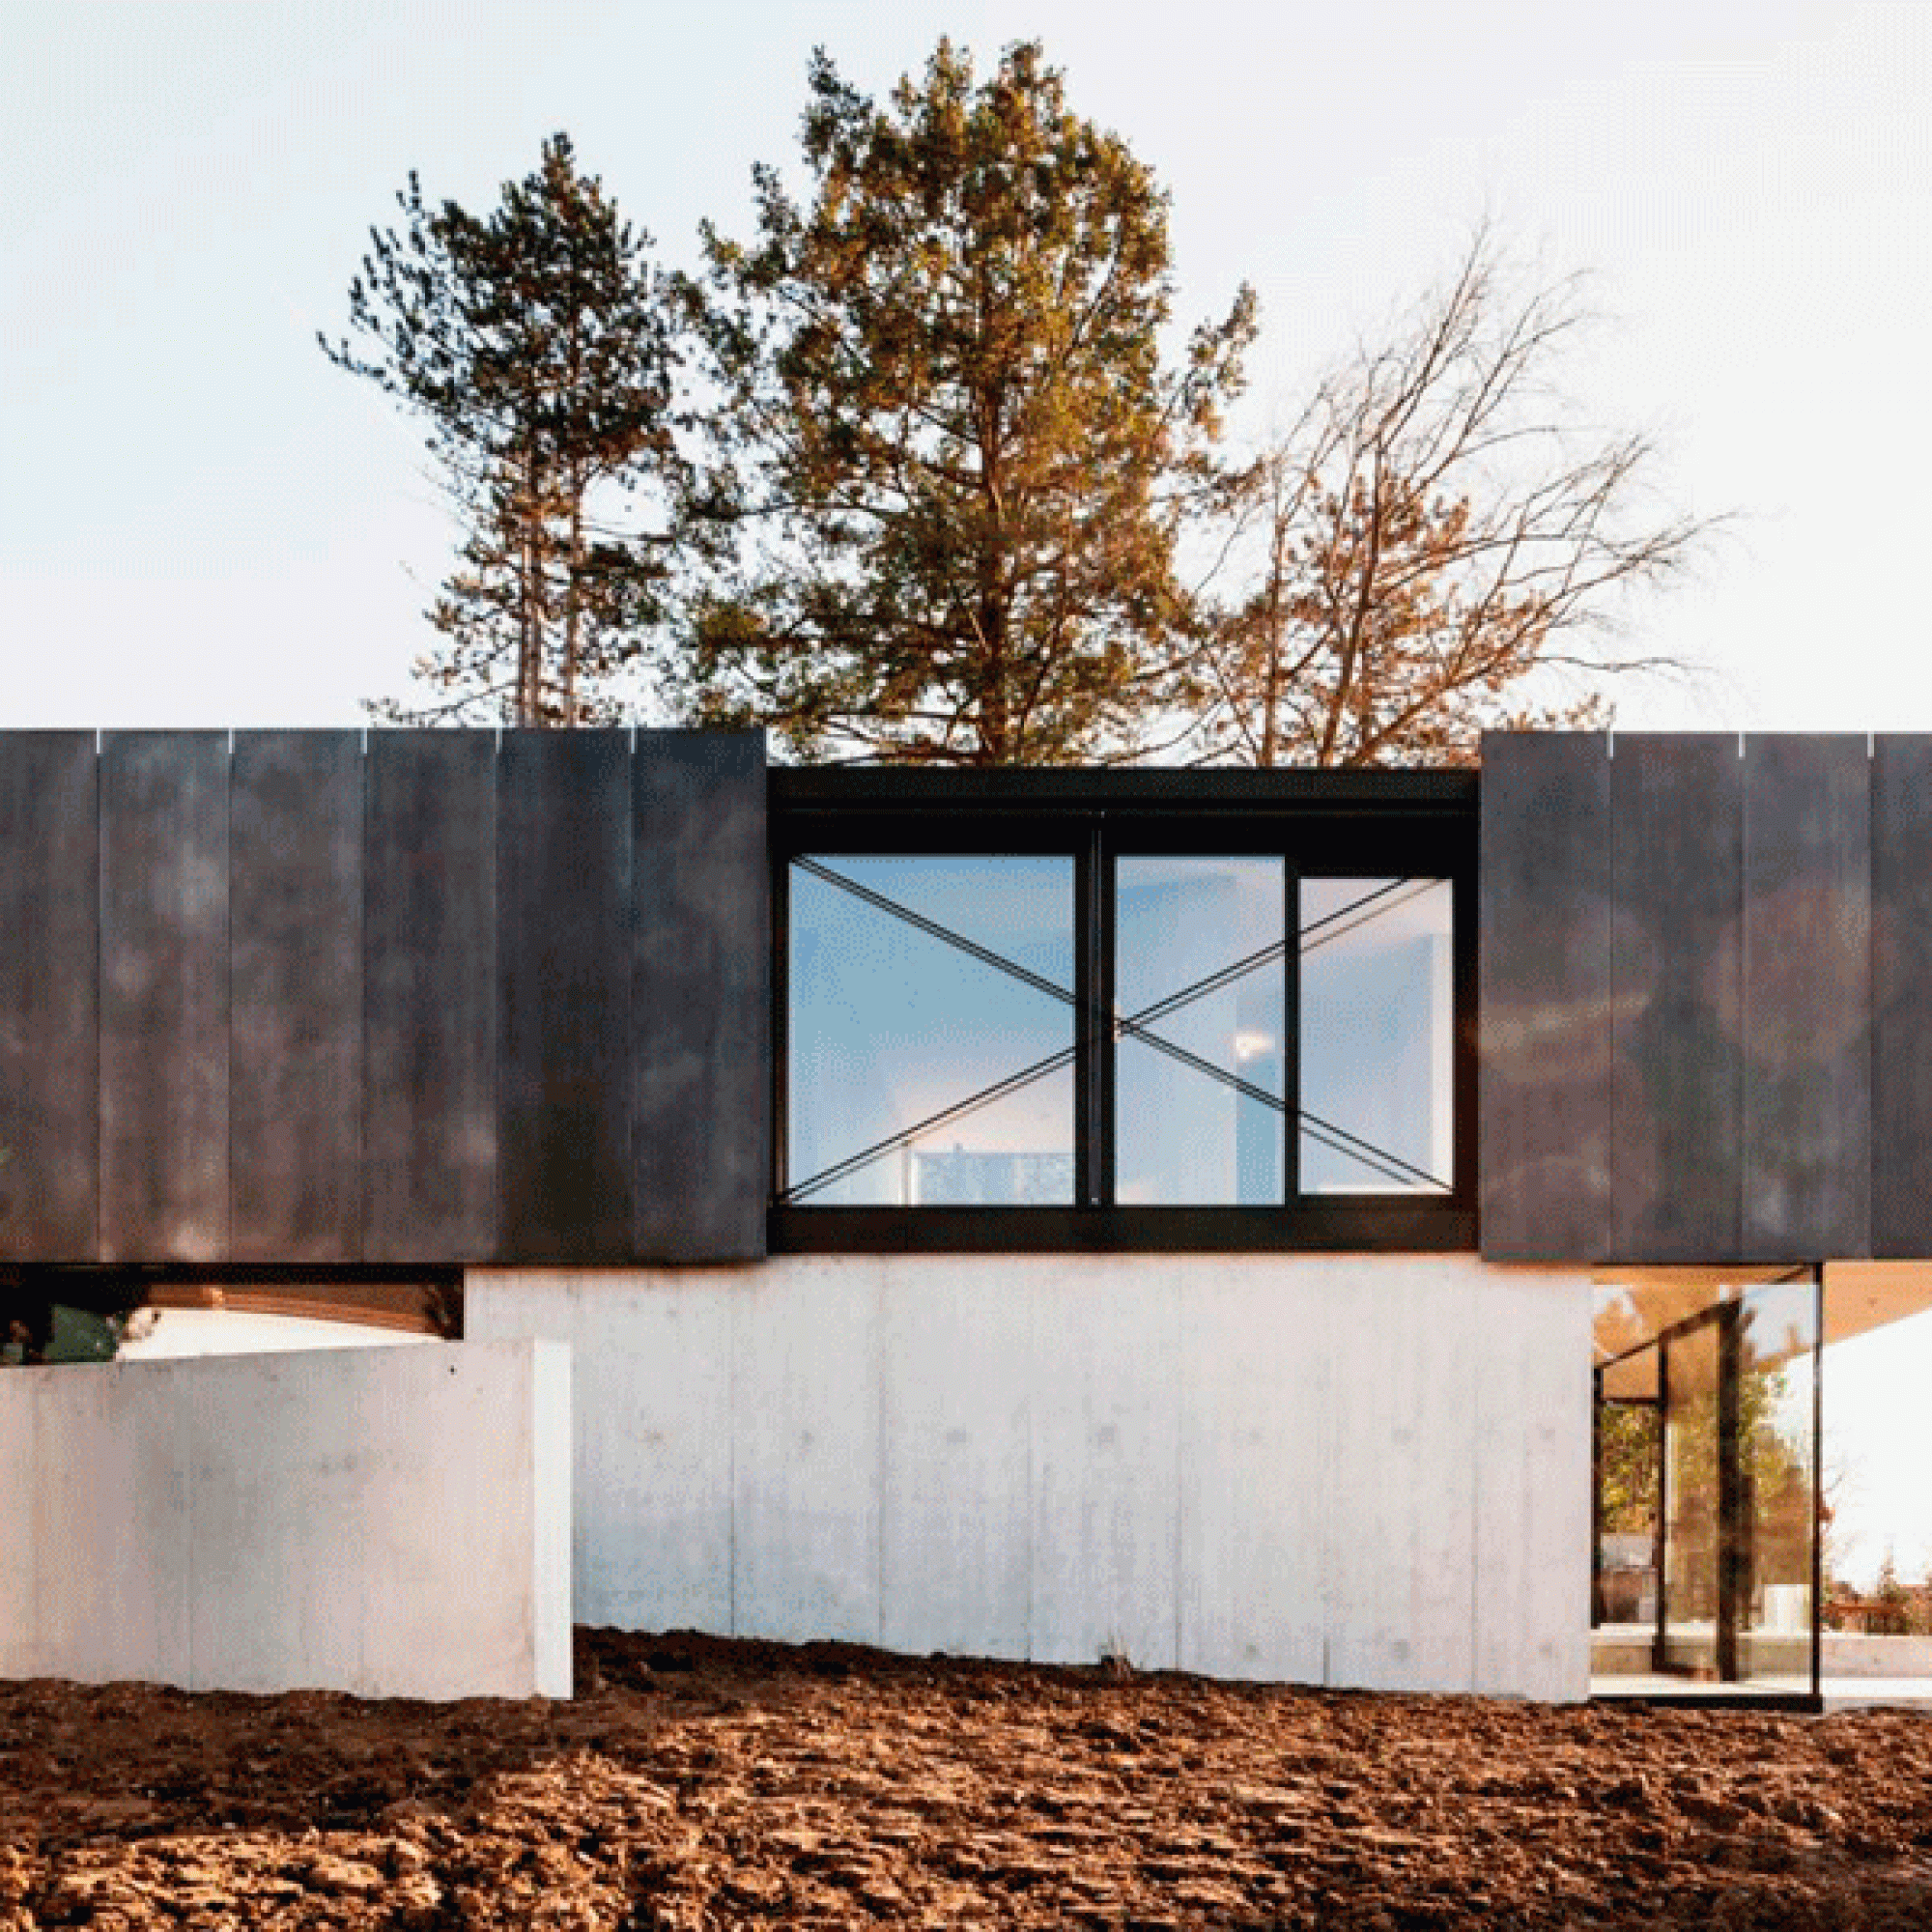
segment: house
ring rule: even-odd
[[[1918,739],[1494,737],[1479,773],[772,769],[755,734],[380,731],[0,735],[0,1263],[122,1270],[349,1306],[412,1280],[461,1284],[469,1337],[567,1340],[575,1365],[575,1613],[579,1622],[872,1643],[1358,1686],[1575,1698],[1591,1688],[1590,1605],[1644,1604],[1655,1626],[1597,1637],[1600,1667],[1808,1696],[1817,1690],[1818,1429],[1792,1425],[1825,1333],[1824,1268],[1932,1256],[1932,745]],[[1630,1520],[1602,1523],[1605,1416],[1627,1437],[1659,1557],[1647,1592],[1592,1574],[1634,1563]],[[1897,1315],[1926,1302],[1909,1270],[1867,1300]],[[1769,1463],[1746,1440],[1760,1424],[1786,1446]]]

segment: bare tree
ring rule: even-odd
[[[1203,754],[1264,766],[1470,762],[1486,726],[1603,722],[1602,674],[1664,665],[1617,647],[1621,594],[1679,574],[1713,526],[1654,510],[1650,479],[1656,452],[1646,436],[1593,430],[1553,381],[1592,317],[1577,277],[1533,284],[1508,260],[1487,225],[1476,232],[1458,268],[1379,343],[1364,343],[1321,381],[1301,415],[1232,483],[1226,551],[1248,571],[1245,594],[1212,618],[1201,661]]]

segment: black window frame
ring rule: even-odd
[[[769,1245],[772,1252],[1473,1251],[1476,1247],[1476,946],[1477,776],[1469,771],[1271,772],[1110,769],[991,772],[852,767],[772,770],[770,805],[775,1104]],[[1115,927],[1114,861],[1127,856],[1280,856],[1286,861],[1291,928],[1301,877],[1439,877],[1451,882],[1454,977],[1454,1174],[1447,1193],[1297,1195],[1298,993],[1293,948],[1289,952],[1284,1076],[1289,1095],[1283,1204],[1264,1206],[1123,1206],[1113,1201],[1111,997]],[[1076,1000],[1074,1131],[1077,1201],[1065,1207],[816,1206],[783,1200],[788,1115],[790,864],[796,857],[843,855],[1070,856],[1074,864]]]

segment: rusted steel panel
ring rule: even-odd
[[[635,1245],[639,1260],[693,1263],[756,1260],[765,1253],[765,1217],[771,1183],[771,953],[766,813],[766,767],[763,734],[648,731],[639,733],[634,766],[636,900],[632,1100],[636,1177]]]
[[[1742,1256],[1751,1260],[1798,1262],[1862,1257],[1870,1252],[1872,1041],[1870,763],[1865,736],[1780,735],[1746,739],[1744,836]]]
[[[1872,905],[1873,1041],[1871,1254],[1878,1259],[1932,1258],[1932,734],[1877,736],[1872,760]]]
[[[1743,767],[1735,735],[1618,735],[1611,773],[1614,927],[1612,947],[1612,1258],[1627,1263],[1715,1263],[1740,1259],[1741,1214],[1743,867]]]
[[[97,749],[92,731],[0,733],[0,1260],[31,1262],[88,1262],[97,1258],[99,1158],[99,830]]]
[[[1485,736],[1483,749],[1479,901],[1480,1239],[1486,1259],[1592,1262],[1607,1255],[1610,1232],[1610,769],[1605,739],[1596,734],[1515,733]]]
[[[632,817],[630,734],[614,730],[515,730],[504,733],[498,764],[497,867],[499,1123],[503,1257],[511,1260],[598,1262],[630,1259],[633,1239],[631,1107]]]
[[[496,733],[380,730],[369,733],[364,883],[363,1249],[370,1261],[483,1261],[496,1255],[497,1243]]]
[[[229,746],[226,732],[125,732],[105,735],[100,763],[101,908],[100,1123],[101,1255],[114,1262],[226,1260],[229,1240]]]
[[[360,1256],[362,1006],[361,965],[363,763],[359,731],[244,731],[235,739],[231,783],[231,1255],[237,1261],[346,1262]]]

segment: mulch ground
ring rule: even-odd
[[[142,1686],[0,1685],[0,1928],[195,1926],[695,1928],[747,1925],[1514,1927],[1932,1927],[1932,1717],[1892,1711],[1813,1719],[1755,1713],[1539,1707],[1485,1700],[1351,1694],[770,1644],[579,1633],[579,1698],[570,1704],[364,1702],[334,1694],[191,1695]]]

